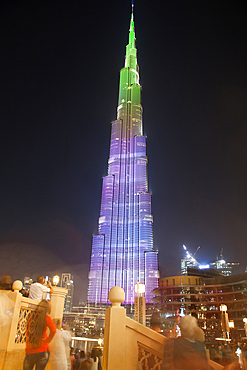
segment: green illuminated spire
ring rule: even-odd
[[[141,104],[141,88],[139,82],[139,68],[137,62],[137,50],[135,44],[135,33],[134,18],[133,9],[134,5],[132,1],[132,10],[130,22],[129,37],[129,42],[126,47],[126,51],[125,62],[124,68],[121,69],[120,74],[119,97],[119,105],[124,103],[128,103]],[[119,110],[118,114],[118,118],[122,117],[121,116],[121,112]]]
[[[137,51],[135,45],[135,33],[134,20],[133,7],[133,3],[132,5],[132,11],[130,23],[129,36],[129,42],[127,46],[126,47],[126,56],[125,67],[128,67],[136,69],[137,61],[136,59],[137,55]],[[135,60],[132,60],[134,56]],[[135,67],[134,65],[135,63]]]
[[[130,24],[129,37],[129,45],[131,45],[131,48],[135,48],[135,36],[134,21],[134,15],[132,11]]]

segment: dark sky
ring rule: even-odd
[[[0,140],[1,162],[0,202],[0,274],[10,272],[14,279],[27,275],[35,278],[39,274],[73,272],[76,288],[75,303],[86,298],[87,278],[91,247],[91,234],[96,233],[100,206],[102,176],[106,175],[110,136],[110,124],[116,117],[119,71],[123,66],[130,19],[130,1],[124,0],[111,1],[92,0],[90,1],[54,2],[6,1],[1,7],[0,17],[1,37],[1,75],[0,102],[1,133]],[[142,91],[144,132],[148,141],[148,158],[149,188],[153,195],[154,245],[159,251],[159,263],[162,276],[179,274],[183,243],[193,254],[198,246],[197,259],[201,262],[213,262],[223,247],[225,260],[241,262],[239,273],[247,267],[247,196],[246,192],[247,174],[246,170],[247,154],[246,144],[247,132],[247,40],[245,3],[241,1],[157,1],[135,0],[135,22]]]

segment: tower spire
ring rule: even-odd
[[[136,51],[135,40],[135,36],[134,17],[134,12],[133,14],[134,6],[134,0],[132,0],[132,10],[130,22],[129,37],[129,41],[127,46],[126,44],[126,58],[125,67],[129,66],[130,68],[130,57],[136,57],[137,52]],[[136,62],[135,65],[137,62],[136,60]]]

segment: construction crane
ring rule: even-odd
[[[190,253],[185,245],[183,245],[183,248],[186,252],[186,257],[191,259],[194,260],[196,259],[194,258],[197,252],[200,248],[200,246],[198,246],[198,247],[193,255]]]

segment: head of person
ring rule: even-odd
[[[91,353],[91,357],[94,361],[95,362],[97,358],[97,349],[95,348],[93,348]]]
[[[80,358],[85,358],[85,354],[84,350],[81,350],[80,353]]]
[[[195,338],[197,327],[198,327],[196,318],[192,316],[188,315],[186,315],[181,319],[180,324],[181,336],[190,340],[194,340]]]
[[[82,362],[80,368],[80,370],[90,370],[92,365],[90,361],[86,360]]]
[[[202,343],[206,342],[205,341],[204,331],[199,327],[197,327],[195,333],[195,338],[194,338],[195,340],[200,342]]]
[[[62,326],[63,330],[69,330],[69,325],[67,323],[63,323]]]
[[[48,301],[44,300],[42,300],[37,307],[35,311],[33,311],[30,321],[30,326],[29,341],[33,348],[38,348],[40,344],[41,339],[46,326],[46,318],[47,316],[50,312],[50,305]]]
[[[2,283],[5,284],[11,284],[12,283],[12,279],[10,275],[3,275],[2,278]]]
[[[44,276],[38,276],[36,280],[38,284],[39,283],[43,285],[45,283],[45,279]]]
[[[160,328],[161,324],[159,319],[155,317],[152,317],[150,321],[150,328],[155,331],[158,332],[160,332]]]
[[[98,353],[98,357],[99,357],[103,356],[102,349],[100,348],[98,348],[98,352],[96,353]]]
[[[88,358],[88,360],[91,356],[90,352],[86,352],[86,358]]]
[[[45,316],[49,315],[51,311],[51,307],[49,302],[48,301],[43,299],[39,304],[37,309],[40,311],[43,311],[45,314]]]
[[[53,319],[54,324],[56,328],[56,329],[60,330],[62,327],[62,320],[60,319]]]

